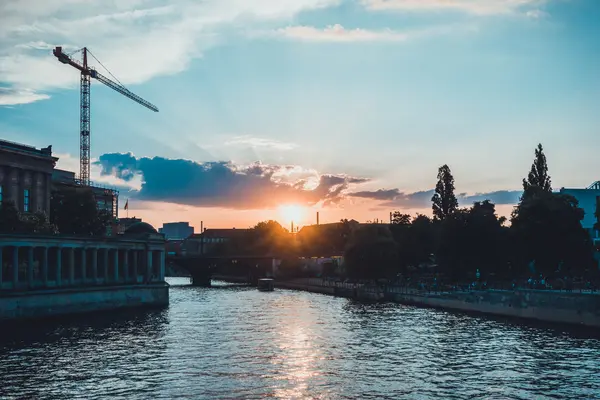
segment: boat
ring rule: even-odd
[[[273,291],[274,289],[274,280],[270,278],[263,278],[258,280],[258,290],[261,291]]]

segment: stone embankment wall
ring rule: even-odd
[[[299,279],[289,282],[276,282],[276,287],[298,290],[302,290],[368,301],[391,301],[403,304],[438,308],[443,309],[478,313],[566,324],[574,324],[600,328],[600,294],[594,293],[565,292],[549,290],[495,290],[460,292],[448,292],[436,293],[420,291],[403,287],[392,287],[384,288],[327,283],[318,279]]]
[[[600,328],[600,295],[593,293],[572,293],[555,291],[535,290],[527,290],[505,291],[497,290],[427,294],[411,293],[399,291],[394,293],[393,289],[385,294],[385,298],[399,303],[481,313],[549,322],[584,325]]]
[[[324,294],[332,295],[336,295],[335,287],[328,287],[320,285],[307,285],[306,283],[290,281],[285,281],[281,282],[279,281],[275,281],[275,287],[280,288],[294,290],[300,290]]]
[[[169,302],[169,288],[167,283],[155,283],[146,285],[130,285],[107,287],[70,288],[51,290],[30,291],[18,293],[13,293],[0,297],[0,320],[35,318],[40,318],[71,314],[77,314],[97,311],[136,307],[166,306]]]

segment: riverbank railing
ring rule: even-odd
[[[294,281],[311,286],[327,287],[351,290],[360,290],[364,292],[381,292],[399,294],[437,294],[457,292],[463,293],[468,292],[493,291],[499,290],[504,291],[508,290],[553,292],[560,293],[598,293],[597,285],[581,281],[571,282],[567,288],[554,288],[550,286],[530,285],[526,282],[519,284],[508,282],[495,283],[486,285],[469,283],[451,285],[442,283],[424,282],[415,281],[411,282],[391,282],[385,283],[363,282],[353,282],[324,278],[301,278]]]

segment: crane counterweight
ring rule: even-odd
[[[63,53],[61,46],[56,46],[52,53],[61,63],[70,65],[79,70],[81,75],[80,80],[80,175],[79,177],[82,184],[87,186],[90,182],[90,96],[91,77],[95,79],[114,90],[149,109],[158,113],[158,108],[152,104],[131,92],[121,84],[113,81],[88,66],[87,58],[89,50],[85,47],[81,50],[84,58],[82,63],[72,58],[67,54]]]

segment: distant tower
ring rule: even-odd
[[[319,213],[317,210],[316,215],[316,224],[319,225]]]
[[[293,234],[294,230],[294,223],[295,222],[291,221],[291,231]]]

